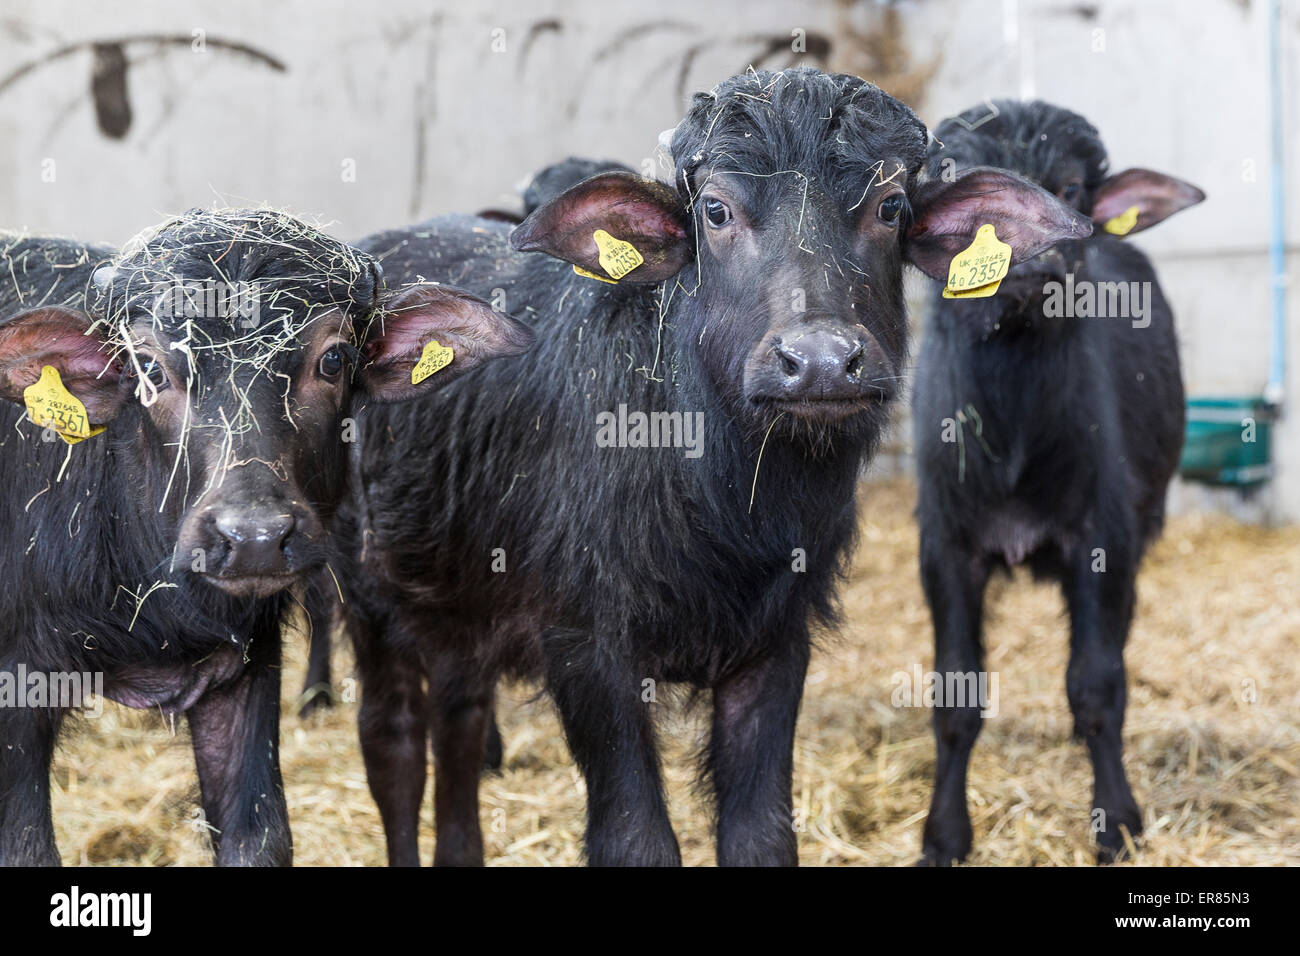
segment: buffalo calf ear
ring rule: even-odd
[[[1116,227],[1106,229],[1122,236],[1144,230],[1205,199],[1205,193],[1196,186],[1171,176],[1147,169],[1132,168],[1109,177],[1100,184],[1094,193],[1092,216],[1094,222],[1104,227],[1113,221],[1118,221]],[[1136,219],[1133,220],[1132,210],[1136,210]]]
[[[85,313],[59,307],[42,307],[15,316],[0,323],[0,397],[20,405],[24,404],[24,389],[38,381],[46,365],[55,368],[65,388],[84,404],[91,424],[101,424],[110,420],[118,413],[128,393],[121,387],[121,364],[112,357],[110,346],[96,334],[87,334],[92,320]]]
[[[1012,246],[1012,263],[1031,258],[1059,241],[1089,237],[1092,231],[1092,221],[1029,180],[1010,172],[986,167],[977,167],[960,172],[953,181],[933,180],[919,186],[911,200],[915,218],[903,244],[909,260],[932,278],[946,280],[951,259],[971,244],[981,225],[992,224],[998,239]]]
[[[508,315],[494,310],[489,304],[461,290],[443,286],[421,285],[408,288],[391,297],[365,332],[358,381],[363,392],[378,402],[396,402],[431,392],[491,359],[523,353],[535,340],[531,329]]]
[[[534,210],[511,234],[511,244],[516,250],[544,252],[602,277],[611,274],[602,266],[595,232],[601,229],[615,240],[631,244],[644,261],[629,271],[612,277],[626,282],[655,283],[676,275],[692,259],[693,249],[678,196],[669,186],[626,172],[607,172],[587,179]]]

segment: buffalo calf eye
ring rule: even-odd
[[[706,219],[711,227],[720,228],[732,219],[731,211],[724,203],[716,199],[706,199],[703,204]]]
[[[137,369],[136,363],[128,363],[123,372],[123,380],[129,384],[137,383],[141,371],[156,390],[160,391],[170,387],[170,382],[165,369],[156,358],[142,354],[136,354]]]
[[[344,364],[344,357],[341,350],[338,346],[333,346],[322,354],[319,364],[320,375],[328,379],[336,379],[342,371]]]
[[[898,222],[906,207],[906,200],[903,194],[897,193],[884,198],[878,208],[878,217],[881,222],[892,225]]]

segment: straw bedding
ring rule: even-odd
[[[1173,518],[1145,564],[1139,583],[1140,602],[1128,653],[1130,700],[1125,732],[1126,764],[1147,826],[1137,860],[1142,865],[1275,865],[1300,863],[1300,528],[1266,529],[1196,514]],[[918,855],[934,760],[928,710],[891,707],[894,673],[931,667],[930,619],[917,581],[913,486],[893,479],[864,486],[861,542],[844,597],[845,627],[823,639],[809,672],[797,741],[794,793],[803,865],[909,865]],[[1072,865],[1092,862],[1088,825],[1092,777],[1083,745],[1073,740],[1063,682],[1068,640],[1057,590],[1018,574],[1012,581],[995,577],[988,599],[988,669],[999,672],[999,716],[987,721],[972,760],[969,787],[978,865]],[[109,704],[100,720],[79,720],[55,757],[53,801],[58,844],[66,864],[207,865],[210,861],[185,726]],[[575,865],[581,860],[584,788],[563,744],[552,707],[534,686],[502,688],[498,714],[506,746],[504,772],[483,779],[482,816],[489,865]],[[292,640],[285,669],[282,757],[297,865],[380,865],[385,859],[381,823],[366,786],[357,740],[354,702],[299,722],[294,706],[305,663],[305,644]],[[660,696],[661,726],[671,814],[686,864],[712,864],[711,820],[693,785],[704,714]],[[349,694],[350,658],[336,651],[335,678]],[[431,798],[421,839],[423,859],[432,858]]]

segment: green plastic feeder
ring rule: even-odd
[[[1261,397],[1230,397],[1226,398],[1193,398],[1188,400],[1185,438],[1179,470],[1184,478],[1216,486],[1251,487],[1265,483],[1272,477],[1271,442],[1275,409]],[[1253,437],[1248,430],[1249,421],[1254,422]]]

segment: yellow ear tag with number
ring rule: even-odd
[[[575,274],[588,278],[611,284],[617,284],[617,280],[604,277],[596,274],[587,270],[583,269],[575,264],[572,267]]]
[[[631,243],[615,238],[606,231],[598,229],[594,231],[593,238],[598,248],[600,266],[615,280],[620,279],[644,262],[644,258]]]
[[[45,365],[37,382],[25,388],[23,394],[28,416],[37,426],[53,428],[67,444],[71,445],[99,434],[105,430],[105,426],[91,427],[84,404],[66,389],[56,368]]]
[[[413,367],[411,380],[413,385],[418,384],[425,379],[449,365],[454,357],[454,350],[450,347],[445,347],[435,340],[430,340],[424,348],[420,359]]]
[[[1010,245],[998,240],[992,224],[984,224],[979,228],[971,245],[952,258],[947,282],[942,294],[944,298],[978,298],[994,295],[1009,268],[1012,251]]]
[[[1135,205],[1130,207],[1122,213],[1107,220],[1103,227],[1106,232],[1118,236],[1124,236],[1131,232],[1136,225],[1139,213],[1139,207]]]

